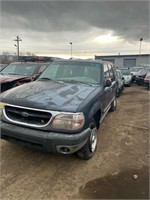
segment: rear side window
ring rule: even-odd
[[[110,77],[112,81],[115,81],[115,73],[112,65],[110,64],[108,64],[108,66],[110,73]]]
[[[109,69],[107,65],[108,64],[104,64],[104,77],[105,79],[109,79],[110,77]]]

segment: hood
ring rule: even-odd
[[[95,88],[96,87],[83,84],[60,83],[52,81],[35,81],[17,87],[5,92],[1,94],[1,101],[7,103],[15,105],[28,107],[42,109],[49,110],[53,110],[76,112],[76,111],[78,107],[95,89]]]
[[[0,74],[0,82],[1,84],[4,83],[10,82],[22,79],[29,77],[28,76],[14,75],[4,75]]]

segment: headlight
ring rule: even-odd
[[[82,128],[84,124],[84,117],[83,113],[61,113],[63,114],[58,114],[53,120],[51,125],[52,125],[53,128],[61,129],[70,130],[76,130]]]
[[[3,111],[2,111],[4,107],[6,104],[2,102],[0,102],[0,119],[1,119]]]

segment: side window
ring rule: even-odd
[[[108,68],[107,64],[104,64],[104,77],[105,79],[109,79],[110,77],[109,69]]]
[[[115,81],[115,76],[113,68],[114,67],[110,64],[108,64],[109,69],[110,73],[110,77],[112,81]]]

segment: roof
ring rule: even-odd
[[[44,64],[50,64],[52,62],[12,62],[9,64],[39,64],[37,65]]]
[[[102,64],[102,63],[110,63],[109,61],[102,61],[102,60],[98,60],[97,58],[96,60],[91,60],[91,59],[76,59],[76,58],[73,58],[73,59],[62,59],[62,60],[56,60],[54,62],[64,62],[64,61],[67,61],[67,62],[88,62],[88,63],[101,63]],[[111,64],[113,64],[111,63]]]

